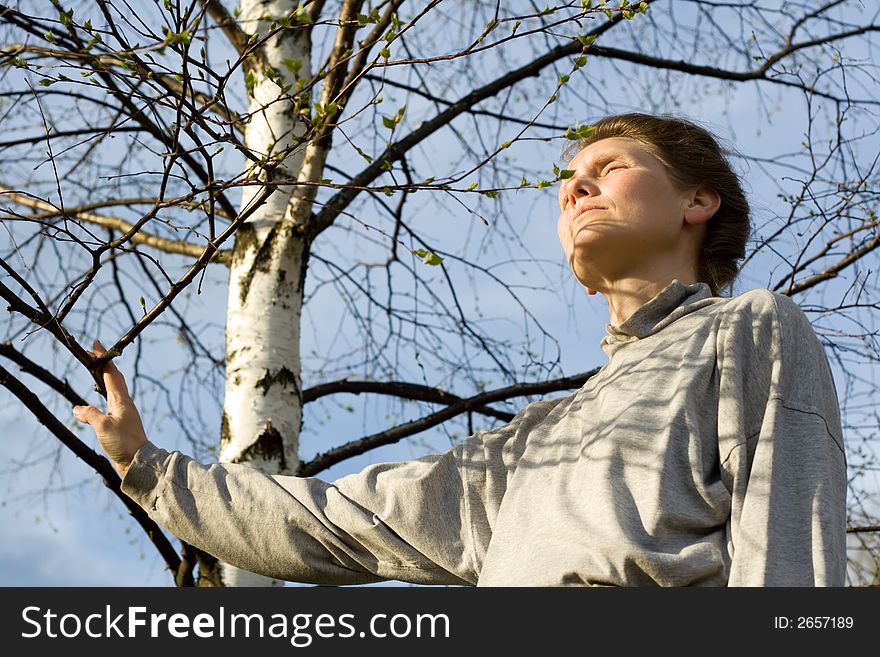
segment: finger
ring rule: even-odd
[[[108,394],[108,401],[111,401],[111,394],[115,399],[112,401],[131,399],[124,376],[110,358],[105,362],[102,368],[103,381]],[[106,349],[100,341],[96,339],[93,344],[95,356],[99,356],[106,352]]]
[[[73,411],[74,417],[79,421],[85,424],[92,426],[96,431],[100,431],[104,429],[109,421],[109,417],[94,406],[74,406]]]

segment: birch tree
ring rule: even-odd
[[[3,225],[0,292],[7,305],[0,364],[5,401],[68,457],[71,452],[102,478],[153,542],[177,585],[280,585],[218,562],[189,545],[176,545],[119,491],[119,481],[109,463],[76,434],[69,405],[95,403],[102,391],[90,340],[100,333],[112,356],[132,355],[132,381],[149,411],[168,416],[190,452],[275,473],[319,476],[351,458],[441,429],[453,440],[480,425],[508,421],[527,399],[580,387],[602,364],[567,374],[559,339],[531,307],[540,298],[572,303],[562,260],[546,263],[519,237],[531,219],[522,206],[537,203],[568,173],[559,154],[565,144],[588,133],[591,118],[636,107],[706,119],[733,136],[779,131],[777,152],[736,154],[759,196],[755,239],[742,271],[803,304],[825,343],[842,392],[851,472],[851,583],[864,584],[877,577],[876,459],[877,265],[877,76],[870,58],[878,27],[876,11],[855,0],[727,3],[698,0],[533,3],[525,0],[310,0],[122,0],[22,2],[0,4],[4,33],[0,98],[0,219]],[[393,401],[384,424],[352,439],[334,431],[333,416],[352,393]],[[223,279],[225,307],[196,308],[204,284]],[[178,372],[167,386],[150,364],[167,353]],[[305,452],[302,442],[309,405],[319,449]],[[750,111],[727,111],[746,97]]]

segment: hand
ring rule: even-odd
[[[124,377],[112,361],[108,360],[102,369],[104,385],[107,392],[108,413],[104,413],[94,406],[73,406],[74,417],[79,421],[89,425],[93,428],[102,447],[113,463],[120,476],[124,476],[137,451],[147,440],[139,413],[129,393]],[[107,351],[99,341],[95,340],[92,354],[97,356]]]

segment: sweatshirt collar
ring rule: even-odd
[[[709,285],[702,281],[686,285],[677,279],[673,279],[661,292],[638,308],[632,315],[619,325],[605,324],[606,335],[602,339],[599,345],[609,358],[620,348],[626,344],[656,333],[679,318],[697,309],[715,302]]]

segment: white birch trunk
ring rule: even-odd
[[[310,204],[292,203],[294,189],[281,187],[253,213],[236,236],[230,271],[226,342],[226,384],[219,461],[245,463],[268,473],[291,473],[298,465],[298,444],[302,415],[301,394],[300,325],[305,261],[304,239],[296,227],[310,211]],[[289,99],[278,100],[284,94],[278,84],[266,75],[266,64],[296,91],[296,78],[284,61],[297,60],[303,65],[296,76],[310,78],[310,38],[307,29],[286,30],[266,43],[263,49],[264,61],[251,66],[255,82],[249,101],[250,118],[245,129],[245,145],[258,155],[279,152],[304,131],[297,123]],[[290,15],[298,3],[290,0],[241,0],[241,25],[248,34],[258,32],[265,37],[271,20]],[[280,582],[221,564],[222,579],[225,586],[259,586],[284,585]],[[305,149],[298,148],[283,164],[284,175],[299,176]],[[245,186],[241,206],[246,208],[259,186]],[[291,216],[290,208],[296,206],[298,217]]]

